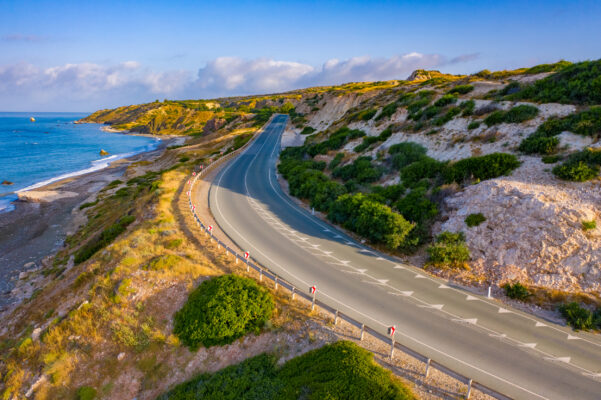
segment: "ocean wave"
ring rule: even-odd
[[[111,163],[120,159],[131,157],[138,154],[154,150],[157,148],[161,139],[159,139],[154,143],[150,144],[140,149],[131,152],[113,155],[96,160],[91,162],[92,166],[84,169],[68,173],[62,174],[34,184],[22,189],[16,191],[15,193],[23,192],[35,189],[49,184],[54,182],[73,177],[82,175],[100,170],[108,167]]]

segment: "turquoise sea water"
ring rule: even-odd
[[[152,138],[105,132],[101,130],[102,124],[75,124],[73,122],[87,115],[78,113],[12,113],[0,112],[0,182],[5,181],[14,182],[11,186],[0,185],[0,212],[10,211],[13,207],[11,203],[16,199],[15,192],[40,186],[64,178],[104,168],[112,161],[156,148],[160,140]],[[98,155],[102,148],[111,154],[105,157]],[[31,116],[35,118],[35,122],[30,121]]]

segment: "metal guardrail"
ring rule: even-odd
[[[197,224],[204,233],[210,236],[211,240],[215,240],[219,248],[223,247],[226,255],[232,254],[237,264],[241,260],[247,267],[247,273],[251,268],[259,273],[259,281],[263,282],[264,278],[273,281],[277,292],[280,286],[290,292],[292,300],[299,296],[312,303],[312,309],[316,306],[334,315],[334,324],[337,324],[338,320],[342,319],[361,330],[360,340],[363,340],[364,333],[368,333],[385,344],[391,346],[390,358],[394,358],[394,350],[398,350],[424,363],[425,367],[424,377],[428,378],[431,367],[450,377],[455,379],[467,385],[466,399],[470,398],[472,389],[476,389],[483,393],[499,400],[511,400],[511,398],[469,378],[414,350],[397,342],[394,338],[394,334],[390,336],[383,335],[375,329],[360,322],[318,299],[314,296],[298,290],[295,286],[268,269],[255,264],[222,241],[214,236],[208,226],[202,223],[195,210],[195,206],[192,202],[192,190],[197,180],[208,173],[212,169],[239,154],[249,147],[263,131],[263,129],[254,135],[252,139],[240,148],[213,161],[197,173],[193,172],[187,193],[190,209]],[[269,124],[271,120],[265,125]]]

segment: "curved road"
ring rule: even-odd
[[[403,264],[391,257],[375,253],[297,206],[282,192],[277,182],[275,166],[280,148],[280,139],[288,118],[281,115],[275,117],[260,136],[240,155],[223,168],[214,179],[209,192],[209,206],[219,226],[241,248],[249,251],[252,258],[300,288],[316,285],[319,299],[384,334],[389,326],[396,325],[396,340],[458,372],[515,399],[601,399],[601,340],[595,335],[572,330],[532,316],[457,288],[446,282],[429,276],[417,268]]]

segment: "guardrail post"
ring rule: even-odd
[[[315,290],[313,293],[311,308],[311,311],[313,311],[315,307]]]
[[[430,364],[431,364],[431,360],[432,359],[428,358],[426,364],[426,366],[424,376],[426,378],[428,378],[429,374]]]
[[[235,255],[235,263],[238,264],[238,257],[239,256]]]
[[[492,287],[490,286],[489,285],[488,290],[487,297],[489,298],[493,297],[491,295],[491,291]]]
[[[339,312],[337,309],[335,313],[334,325],[337,325],[338,320],[338,316]]]
[[[260,282],[262,282],[263,274],[263,272],[261,268],[259,268],[259,272],[260,276],[259,278]]]
[[[292,287],[292,293],[291,297],[293,301],[295,298],[295,287]]]
[[[358,340],[362,341],[364,336],[365,324],[362,323],[361,326],[361,328],[360,339]]]
[[[470,398],[472,386],[472,381],[474,380],[470,379],[469,378],[468,384],[468,388],[466,396],[466,400]]]
[[[246,261],[246,270],[248,273],[250,269],[248,259]]]
[[[392,361],[394,354],[394,348],[395,342],[394,338],[391,338],[391,345],[390,354],[390,358]]]

